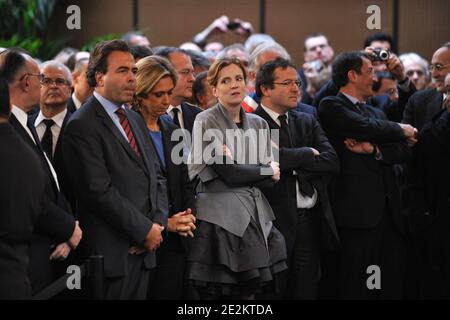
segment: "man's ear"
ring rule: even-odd
[[[355,70],[349,70],[347,74],[347,75],[349,82],[356,82],[357,78],[357,74]]]
[[[97,83],[96,87],[103,87],[104,85],[104,74],[100,72],[97,72],[95,73],[96,85]]]
[[[72,85],[73,87],[76,83],[77,84],[78,79],[79,75],[77,72],[72,72]]]
[[[264,96],[270,97],[271,93],[271,89],[268,87],[264,85],[261,85],[260,88],[263,95]]]

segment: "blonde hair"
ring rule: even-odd
[[[170,62],[166,58],[158,56],[148,56],[138,61],[136,65],[138,69],[136,76],[136,95],[133,104],[134,108],[139,109],[139,103],[137,98],[146,98],[148,94],[157,84],[163,77],[169,76],[172,80],[175,86],[177,82],[178,77],[176,72]]]
[[[222,69],[233,64],[237,66],[242,70],[245,82],[247,78],[246,70],[244,66],[240,60],[236,58],[232,58],[226,57],[225,58],[221,58],[216,60],[215,61],[211,66],[209,69],[207,76],[207,81],[211,86],[216,87],[219,79],[219,74]]]

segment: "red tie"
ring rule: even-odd
[[[128,139],[130,145],[135,152],[140,156],[140,155],[137,144],[132,131],[128,120],[126,116],[125,111],[121,107],[114,112],[118,115],[120,123]]]

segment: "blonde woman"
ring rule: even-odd
[[[209,70],[207,79],[213,89],[213,93],[219,101],[215,106],[197,115],[194,125],[192,147],[188,165],[190,178],[198,180],[196,191],[196,208],[197,228],[194,233],[194,237],[189,239],[187,270],[187,278],[197,291],[200,299],[254,299],[257,293],[274,290],[274,279],[276,274],[286,269],[286,251],[284,239],[280,232],[272,226],[274,215],[266,199],[257,187],[272,185],[280,179],[279,165],[272,160],[268,126],[264,119],[252,114],[246,114],[240,105],[246,95],[246,76],[245,69],[241,62],[234,58],[223,58],[215,61]],[[230,140],[225,138],[228,133],[235,137]]]
[[[163,235],[163,242],[157,253],[157,266],[152,273],[149,290],[149,299],[182,299],[184,295],[184,275],[186,256],[185,248],[182,243],[184,238],[190,236],[195,228],[195,218],[193,214],[194,197],[193,192],[193,187],[188,177],[186,164],[177,165],[172,161],[171,153],[177,142],[171,141],[171,136],[174,130],[180,130],[166,113],[172,92],[177,82],[177,76],[169,61],[164,58],[156,56],[150,56],[140,60],[137,64],[138,70],[136,76],[137,89],[134,107],[141,115],[146,123],[149,135],[160,161],[160,165],[168,183],[169,214],[168,225],[168,232]]]

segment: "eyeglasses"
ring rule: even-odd
[[[409,77],[411,77],[416,73],[419,77],[424,75],[424,72],[421,70],[410,70],[406,72],[406,75]]]
[[[446,68],[448,66],[450,66],[450,64],[443,65],[438,63],[439,64],[430,64],[429,67],[429,71],[431,71],[431,72],[435,69],[439,72]]]
[[[45,86],[50,86],[54,84],[58,87],[69,85],[69,83],[67,80],[60,78],[58,78],[54,80],[50,78],[44,77],[42,77],[41,82],[42,85]]]
[[[24,79],[25,77],[30,76],[34,76],[38,77],[38,80],[41,81],[43,77],[43,74],[40,74],[27,73],[23,74],[20,78],[20,81]]]
[[[293,85],[294,85],[299,88],[302,86],[302,82],[299,80],[285,80],[287,81],[279,82],[273,82],[273,84],[281,85],[285,87],[289,87]]]

